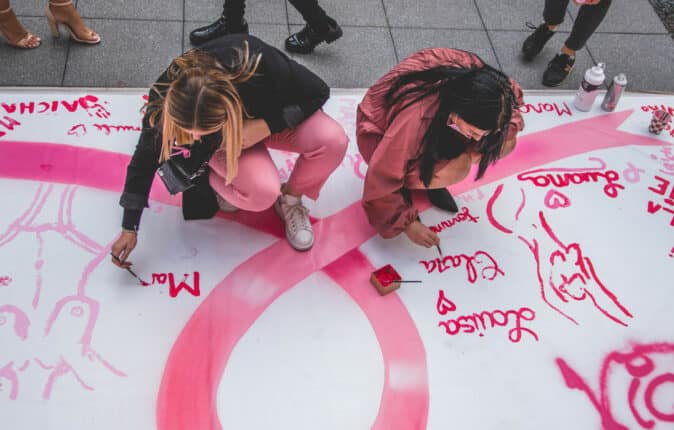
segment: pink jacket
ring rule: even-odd
[[[359,149],[368,166],[364,187],[362,203],[370,222],[383,237],[389,238],[398,235],[418,216],[417,210],[406,203],[399,191],[405,183],[418,182],[418,160],[421,154],[422,140],[438,108],[439,100],[438,95],[431,95],[409,106],[394,116],[409,99],[402,99],[390,109],[386,107],[385,94],[400,75],[410,72],[427,69],[441,65],[454,65],[458,67],[482,66],[483,64],[477,56],[469,52],[447,48],[430,48],[418,52],[406,58],[369,88],[358,108],[356,133]],[[523,129],[524,124],[520,111],[514,108],[505,139],[510,139]],[[523,104],[523,96],[519,85],[511,78],[511,83],[518,107]]]

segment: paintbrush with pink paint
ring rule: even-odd
[[[126,270],[139,281],[142,286],[149,286],[150,284],[145,281],[142,280],[133,270],[128,267],[125,267]],[[123,264],[123,262],[116,256],[111,252],[110,255],[117,261],[121,264]]]

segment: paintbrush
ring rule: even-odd
[[[436,248],[438,251],[441,258],[444,258],[442,251],[439,244],[440,243],[436,244]],[[416,220],[423,224],[421,220],[419,215],[417,215]]]
[[[141,279],[133,270],[128,267],[124,267],[127,271],[139,281],[141,285],[145,286],[149,285],[149,284]],[[123,262],[116,256],[111,252],[110,254],[115,260],[121,264],[123,264]]]

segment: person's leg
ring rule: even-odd
[[[522,51],[524,59],[528,61],[533,60],[540,52],[549,39],[554,35],[559,25],[563,22],[569,2],[569,0],[546,0],[543,15],[544,22],[537,27],[535,27],[528,23],[527,24],[531,28],[536,30],[526,38],[522,46]]]
[[[306,54],[312,52],[315,47],[322,42],[331,43],[341,37],[343,33],[342,29],[333,18],[329,17],[323,9],[318,4],[318,0],[290,0],[290,3],[300,12],[307,24],[303,29],[287,38],[285,42],[286,49],[290,52]]]
[[[73,0],[49,0],[47,9],[45,11],[53,37],[58,38],[60,35],[58,25],[62,24],[67,27],[71,35],[71,39],[79,43],[88,44],[96,44],[100,43],[101,39],[99,35],[85,24],[72,1]]]
[[[245,8],[245,0],[225,0],[223,7],[223,11],[220,17],[213,23],[196,29],[190,32],[190,42],[194,45],[199,45],[213,39],[227,34],[242,33],[248,33],[248,24],[244,18]]]
[[[10,45],[19,48],[29,49],[30,48],[37,48],[41,43],[41,39],[26,30],[19,21],[11,8],[9,0],[0,0],[0,32]]]
[[[575,63],[575,56],[576,52],[584,47],[587,41],[602,21],[606,14],[611,3],[611,0],[603,0],[595,5],[585,5],[580,8],[571,33],[562,47],[560,51],[550,62],[543,76],[543,84],[552,87],[557,86],[563,82],[568,76],[572,70]]]
[[[251,148],[244,150],[241,154],[238,161],[238,174],[230,184],[225,184],[226,168],[225,150],[217,150],[209,161],[210,172],[209,177],[209,183],[216,193],[229,204],[240,209],[256,212],[265,210],[272,206],[280,194],[280,182],[277,169],[272,160],[267,149],[264,145],[256,145]]]
[[[348,138],[340,124],[322,111],[318,110],[294,129],[275,134],[264,140],[266,147],[300,154],[286,185],[286,192],[298,197],[306,195],[315,201],[318,197],[320,190],[330,175],[341,163],[345,155],[348,144]]]
[[[418,167],[409,173],[405,180],[405,188],[410,189],[426,190],[430,202],[436,207],[443,210],[454,213],[458,212],[458,206],[447,187],[463,180],[467,177],[471,169],[472,161],[471,157],[467,152],[456,158],[448,161],[437,162],[433,169],[433,176],[427,188],[420,178],[420,172]]]
[[[603,0],[595,5],[585,5],[581,6],[571,32],[565,43],[565,48],[574,53],[583,48],[591,35],[592,35],[603,20],[611,4],[611,0]]]
[[[286,236],[291,246],[298,250],[307,250],[313,245],[314,237],[307,209],[303,206],[301,198],[304,194],[313,199],[317,199],[322,187],[332,172],[337,168],[344,158],[348,143],[348,138],[343,129],[338,123],[323,112],[319,110],[294,129],[275,134],[263,141],[267,147],[300,154],[287,183],[283,185],[282,195],[275,204],[275,210],[284,221],[285,225]]]

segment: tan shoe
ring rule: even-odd
[[[12,8],[8,8],[8,9],[0,11],[0,32],[6,40],[9,45],[17,48],[26,49],[31,49],[39,47],[41,43],[41,39],[37,36],[27,31],[18,20]]]
[[[71,0],[65,2],[49,1],[48,7],[45,11],[53,37],[58,39],[60,35],[59,25],[64,25],[69,31],[72,39],[77,42],[85,44],[96,44],[100,43],[101,39],[99,35],[91,29],[86,26],[80,16]]]

